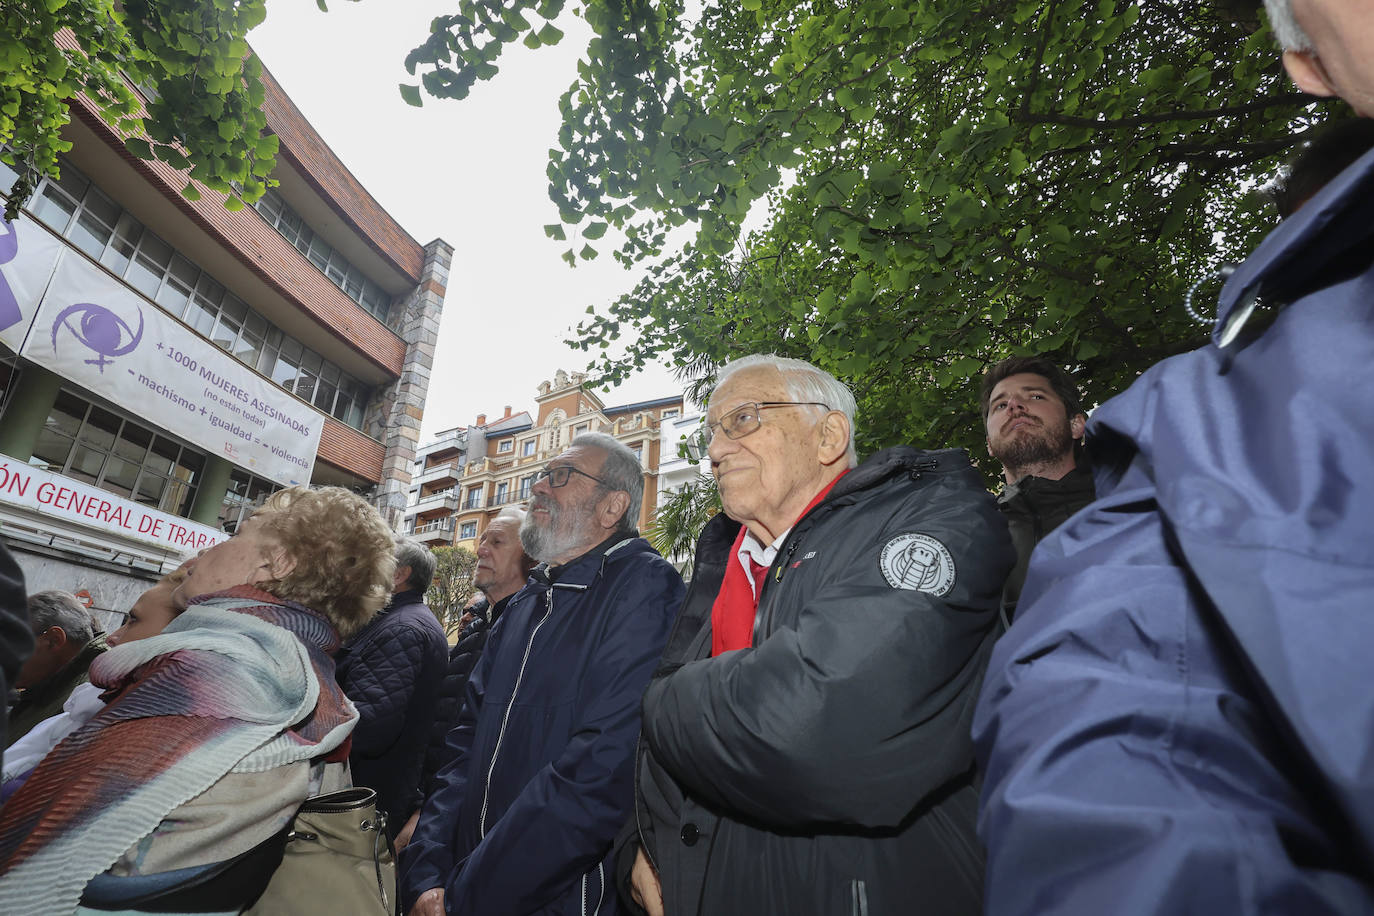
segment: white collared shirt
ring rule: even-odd
[[[747,528],[736,558],[742,566],[752,589],[755,601],[757,603],[761,583],[755,583],[750,563],[750,558],[755,563],[766,568],[771,566],[787,536],[790,532],[790,528],[781,533],[770,545],[764,546]]]

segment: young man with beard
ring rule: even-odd
[[[612,914],[618,911],[606,860],[616,833],[630,813],[633,796],[633,755],[639,727],[641,696],[661,652],[684,592],[681,577],[635,531],[643,489],[643,473],[635,453],[605,434],[583,434],[538,475],[520,535],[525,551],[540,562],[529,583],[512,597],[467,684],[463,707],[445,745],[448,763],[439,771],[410,843],[402,853],[401,895],[410,914]]]
[[[990,454],[1002,464],[1005,486],[997,502],[1007,518],[1018,560],[1003,589],[1004,622],[1010,623],[1025,579],[1031,553],[1042,538],[1095,498],[1092,475],[1082,457],[1082,440],[1087,418],[1081,409],[1079,392],[1068,374],[1046,358],[1036,356],[1006,358],[989,369],[982,380],[981,405]]]

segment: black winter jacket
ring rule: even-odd
[[[336,676],[341,688],[358,709],[360,719],[353,732],[350,763],[354,785],[370,787],[377,791],[379,807],[388,813],[388,831],[394,836],[418,806],[417,791],[426,744],[434,713],[434,704],[447,662],[447,642],[441,626],[416,589],[396,593],[390,603],[336,655]]]
[[[1006,487],[998,498],[998,506],[1007,519],[1016,555],[1016,564],[1008,578],[1003,593],[1003,604],[1009,619],[1014,613],[1025,579],[1031,554],[1040,540],[1096,497],[1091,469],[1080,465],[1059,480],[1027,476]]]
[[[660,665],[645,694],[636,786],[636,819],[621,838],[616,867],[623,896],[635,851],[641,842],[660,873],[666,912],[675,916],[895,914],[979,914],[983,861],[975,830],[976,796],[969,725],[992,640],[1001,585],[1014,558],[1005,522],[962,450],[924,451],[905,447],[882,451],[838,481],[826,498],[795,524],[765,578],[751,647],[711,658],[710,612],[739,526],[721,513],[702,532],[692,584]]]
[[[447,670],[436,699],[434,720],[427,744],[420,783],[420,797],[417,801],[417,806],[434,786],[434,777],[446,761],[444,751],[448,733],[455,723],[461,706],[467,681],[488,639],[492,627],[500,617],[513,595],[509,595],[490,607],[485,599],[469,608],[476,613],[467,626],[463,628],[455,645],[450,649]]]

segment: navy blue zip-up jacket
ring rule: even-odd
[[[402,854],[401,896],[407,910],[424,891],[443,886],[448,913],[487,916],[616,913],[616,897],[605,861],[616,833],[633,809],[633,758],[640,721],[640,698],[660,655],[683,596],[682,578],[642,537],[611,541],[556,570],[552,581],[542,566],[507,606],[468,682],[465,702],[447,742],[447,760],[424,807],[412,840]]]
[[[987,911],[992,914],[1089,914],[1374,913],[1374,692],[1369,689],[1374,612],[1374,171],[1371,151],[1271,233],[1224,287],[1213,345],[1160,363],[1094,413],[1089,427],[1099,498],[1041,542],[1034,554],[1016,620],[993,653],[973,733],[985,768],[980,831],[988,847]],[[1231,336],[1257,291],[1266,305],[1283,307],[1270,328],[1248,338]]]

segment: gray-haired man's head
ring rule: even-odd
[[[536,560],[554,565],[567,563],[613,535],[629,536],[636,530],[643,492],[643,472],[635,453],[609,435],[587,432],[575,438],[567,450],[551,460],[534,485],[520,534],[525,551]]]

